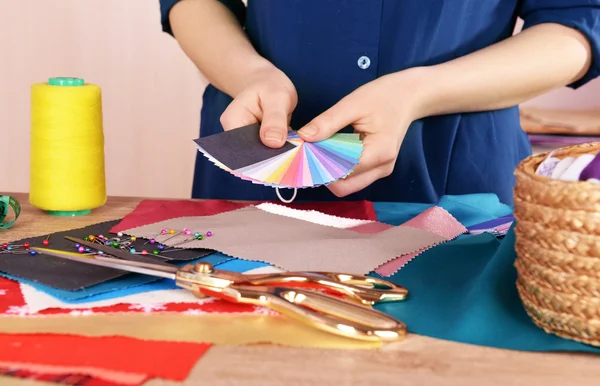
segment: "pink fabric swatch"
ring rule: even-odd
[[[462,234],[466,233],[467,229],[460,223],[449,213],[445,209],[435,206],[424,211],[420,214],[402,225],[409,226],[431,232],[447,239],[446,241],[452,240]],[[414,253],[404,255],[382,265],[375,269],[376,273],[387,277],[392,275],[417,256],[428,249],[423,249]],[[367,226],[372,224],[364,224]]]

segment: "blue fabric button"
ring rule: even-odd
[[[362,69],[366,69],[370,67],[371,61],[369,57],[365,56],[361,56],[358,60],[358,66]]]

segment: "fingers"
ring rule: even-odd
[[[291,116],[291,107],[289,100],[285,95],[270,94],[261,100],[262,114],[262,121],[260,131],[260,135],[263,143],[267,146],[275,148],[281,147],[286,142],[289,123]]]
[[[297,132],[303,140],[310,142],[315,142],[327,139],[340,130],[360,119],[360,110],[352,93],[341,100],[336,104],[315,118]]]
[[[343,197],[361,190],[367,187],[371,184],[379,179],[389,176],[393,172],[398,153],[398,148],[389,142],[391,141],[384,135],[373,135],[365,138],[364,150],[357,166],[350,175],[327,186],[336,196]]]
[[[328,185],[329,190],[338,197],[344,197],[361,190],[367,187],[377,180],[385,177],[386,176],[381,169],[378,168],[372,169],[356,175],[352,174],[347,179],[341,179]]]
[[[275,148],[279,148],[285,143],[293,108],[289,96],[278,93],[274,93],[262,98],[257,95],[242,95],[231,102],[220,118],[221,123],[225,131],[230,130],[259,122],[261,122],[260,135],[262,142],[267,146]]]

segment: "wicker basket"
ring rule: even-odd
[[[527,158],[515,169],[516,183],[514,191],[516,251],[517,287],[519,295],[528,314],[535,324],[549,333],[595,346],[600,346],[600,185],[586,182],[572,182],[555,180],[535,174],[537,167],[547,157],[546,153]],[[562,148],[553,155],[559,158],[600,152],[600,142],[593,143]]]

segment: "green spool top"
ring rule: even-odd
[[[48,84],[52,86],[75,87],[80,86],[84,86],[85,84],[84,80],[80,78],[68,77],[55,77],[50,79],[49,77]],[[79,210],[77,211],[47,211],[45,212],[51,215],[65,217],[69,217],[82,216],[91,213],[91,210]]]
[[[79,78],[67,77],[54,77],[56,78],[51,78],[48,80],[48,84],[54,86],[66,86],[70,87],[77,86],[84,86],[85,83],[83,79]]]

